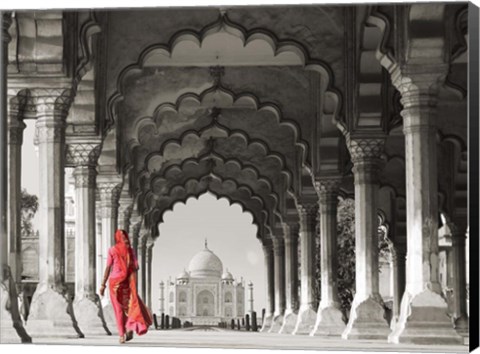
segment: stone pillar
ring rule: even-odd
[[[337,268],[337,216],[338,194],[339,186],[341,182],[341,177],[323,177],[316,182],[319,198],[320,218],[321,282],[321,299],[318,310],[316,323],[311,335],[328,336],[340,336],[345,329],[340,301],[338,295]]]
[[[107,328],[103,317],[103,313],[99,297],[96,293],[96,231],[95,208],[96,164],[100,151],[100,142],[69,143],[67,150],[67,163],[75,166],[73,174],[75,181],[75,201],[76,205],[75,222],[75,295],[73,306],[80,327],[84,333],[93,335],[103,333],[111,334]]]
[[[159,300],[160,304],[159,309],[159,313],[162,314],[162,318],[165,311],[165,309],[164,305],[165,299],[164,295],[165,285],[163,281],[161,281],[159,287],[160,285],[160,296]],[[163,322],[163,320],[161,321]],[[163,325],[163,323],[161,324]]]
[[[39,214],[41,222],[39,240],[39,282],[32,300],[27,326],[29,333],[33,336],[64,336],[83,337],[83,333],[79,329],[73,313],[72,305],[65,293],[65,248],[64,225],[64,178],[65,156],[65,121],[72,98],[70,89],[36,89],[35,94],[37,109],[37,119],[36,124],[39,153]]]
[[[261,332],[266,332],[271,327],[272,323],[275,305],[275,301],[274,296],[275,296],[274,281],[274,267],[273,250],[273,246],[271,243],[263,244],[263,249],[265,258],[266,280],[266,310],[262,325]]]
[[[390,327],[393,329],[397,320],[398,320],[400,313],[400,308],[401,300],[405,290],[406,282],[406,271],[405,266],[406,258],[405,245],[395,247],[397,248],[392,252],[393,274],[392,282],[393,284],[393,308],[392,321]]]
[[[451,260],[453,299],[453,306],[454,326],[458,333],[463,336],[468,336],[469,332],[469,318],[467,314],[466,283],[466,269],[465,248],[466,232],[465,228],[456,227],[454,224],[449,228],[452,232],[452,245],[450,258]]]
[[[299,302],[298,297],[298,235],[299,227],[298,223],[289,223],[291,224],[284,223],[285,247],[285,269],[286,277],[285,275],[286,297],[286,309],[282,327],[279,332],[280,333],[291,334],[295,328],[297,322],[298,306]]]
[[[141,219],[137,219],[137,218],[134,219],[132,218],[129,223],[129,232],[130,242],[132,243],[132,247],[134,251],[134,253],[137,258],[139,266],[140,267],[141,259],[140,261],[141,256],[138,245],[139,245],[139,234],[141,226]],[[140,292],[139,281],[140,273],[140,269],[139,269],[137,273],[136,280],[137,287],[139,294]]]
[[[96,288],[98,294],[103,279],[105,268],[105,264],[103,264],[103,258],[102,251],[103,247],[102,228],[102,212],[101,205],[99,200],[99,193],[97,188],[96,193],[96,200],[95,204],[96,216],[96,247],[95,251],[96,255],[96,275],[97,273],[96,281],[97,285]]]
[[[133,201],[131,197],[129,195],[128,197],[128,192],[124,190],[122,190],[120,194],[119,202],[118,215],[118,228],[124,230],[128,232],[129,228],[130,215],[132,210],[132,205]]]
[[[251,317],[254,311],[254,302],[253,287],[253,283],[250,281],[248,284],[248,298],[249,308],[248,313],[249,313]]]
[[[11,40],[8,30],[12,21],[11,16],[11,12],[1,12],[0,22],[1,28],[0,59],[0,170],[0,266],[0,343],[31,343],[31,337],[27,334],[23,325],[19,310],[18,301],[18,297],[15,284],[15,279],[8,265],[8,254],[7,213],[8,182],[7,172],[9,167],[7,164],[7,84],[8,44]]]
[[[102,256],[102,262],[99,266],[103,271],[106,266],[108,251],[108,249],[114,245],[114,234],[117,228],[118,199],[121,185],[119,180],[115,180],[115,176],[102,175],[97,176],[97,185],[100,195],[100,204],[102,224],[102,228],[101,239],[102,239],[100,252]],[[105,320],[108,328],[112,333],[117,334],[118,332],[114,313],[110,298],[109,288],[107,282],[104,296],[101,301]],[[102,280],[104,275],[102,271]]]
[[[102,245],[103,247],[102,252],[103,260],[102,267],[104,268],[106,264],[108,249],[115,244],[114,235],[117,229],[118,206],[118,202],[121,186],[119,181],[112,182],[103,180],[105,181],[98,181],[97,186],[100,192],[100,204],[102,220]]]
[[[315,231],[317,222],[318,210],[318,203],[313,201],[309,203],[304,203],[298,207],[298,211],[300,220],[300,236],[301,258],[301,300],[298,318],[295,328],[292,334],[310,334],[314,327],[317,315],[315,305],[314,289],[315,283]]]
[[[382,298],[379,293],[378,236],[378,218],[377,213],[379,182],[378,178],[382,165],[381,156],[383,152],[384,144],[384,138],[360,138],[356,139],[350,138],[349,146],[353,167],[355,187],[355,246],[356,268],[356,292],[352,304],[348,324],[342,335],[343,339],[386,339],[389,332],[389,327],[385,317],[385,310]]]
[[[269,330],[270,333],[278,333],[283,325],[283,320],[285,312],[285,251],[284,242],[283,238],[279,237],[273,237],[274,260],[275,294],[275,310],[272,325]]]
[[[138,293],[143,300],[147,299],[146,298],[146,258],[147,254],[146,245],[146,241],[147,235],[143,235],[143,236],[139,238],[138,247],[138,251],[137,255],[139,268],[137,275],[138,288]]]
[[[146,297],[145,297],[148,308],[151,309],[152,301],[151,302],[152,293],[151,295],[152,290],[151,286],[152,282],[152,264],[153,258],[152,260],[153,252],[153,245],[154,247],[153,241],[149,240],[147,244],[146,251]]]
[[[8,228],[9,250],[9,264],[14,279],[17,284],[21,282],[22,267],[21,242],[21,174],[22,154],[23,132],[26,126],[20,116],[20,108],[18,103],[14,104],[10,104],[10,108],[8,124],[8,198]],[[17,96],[11,100],[18,101]]]
[[[437,166],[437,129],[436,125],[437,115],[436,109],[438,88],[443,82],[448,71],[448,66],[443,64],[418,65],[410,64],[395,69],[392,73],[392,82],[401,93],[403,108],[402,112],[405,141],[407,228],[407,258],[406,262],[407,280],[406,289],[402,300],[399,320],[388,339],[392,343],[406,342],[421,343],[462,343],[462,339],[454,330],[447,312],[447,303],[441,295],[439,280],[438,255],[438,199]]]

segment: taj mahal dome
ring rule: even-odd
[[[222,260],[208,247],[206,240],[204,249],[194,255],[189,262],[188,268],[176,276],[173,282],[170,278],[165,286],[163,280],[160,284],[160,311],[178,318],[183,322],[188,321],[195,325],[216,325],[220,322],[228,322],[243,318],[245,314],[245,286],[243,278],[238,282],[226,268],[224,272]],[[253,306],[253,285],[250,281],[248,285],[250,289],[250,297],[249,301]],[[165,290],[167,295],[165,300]]]

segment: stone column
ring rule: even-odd
[[[118,228],[124,230],[128,232],[129,228],[129,223],[133,200],[129,195],[128,197],[128,192],[124,190],[122,190],[120,194],[119,202],[118,215]]]
[[[311,335],[328,336],[340,336],[343,332],[345,328],[341,306],[338,294],[337,269],[337,216],[338,194],[339,186],[341,182],[341,177],[323,177],[316,182],[317,191],[319,196],[320,219],[321,281],[321,299],[318,310],[316,323]]]
[[[270,242],[263,245],[263,249],[265,258],[266,280],[266,309],[261,331],[264,332],[268,331],[272,324],[275,305],[274,272],[273,246]]]
[[[298,306],[299,302],[298,295],[298,235],[299,227],[298,223],[289,223],[291,224],[284,223],[285,247],[285,265],[286,275],[285,279],[286,295],[286,309],[282,327],[278,333],[282,333],[291,334],[295,328],[297,322]]]
[[[102,251],[103,261],[103,268],[106,264],[108,249],[115,244],[114,235],[117,229],[118,215],[118,202],[121,185],[119,181],[106,181],[96,182],[100,192],[100,203],[102,219],[102,239],[103,247]]]
[[[399,317],[400,313],[400,308],[401,300],[405,290],[406,282],[406,271],[405,267],[406,257],[405,246],[396,246],[396,250],[392,252],[393,274],[393,310],[392,321],[390,327],[394,328],[395,324]]]
[[[97,188],[96,193],[96,200],[95,204],[96,216],[96,250],[95,248],[96,256],[96,267],[97,271],[96,272],[97,276],[96,278],[97,284],[96,288],[98,293],[103,279],[105,267],[103,263],[103,258],[102,251],[103,247],[102,230],[102,212],[101,205],[99,200],[99,192]]]
[[[22,120],[19,104],[10,104],[9,120],[8,123],[8,136],[7,140],[8,144],[8,226],[9,250],[9,265],[16,283],[21,282],[22,266],[21,243],[21,170],[22,154],[23,132],[26,126]],[[11,100],[19,100],[16,97]]]
[[[378,236],[378,218],[377,213],[379,182],[378,177],[382,167],[381,156],[383,152],[384,144],[384,138],[350,138],[349,146],[353,167],[355,187],[355,246],[356,268],[356,292],[351,308],[348,325],[341,337],[345,339],[386,339],[389,332],[389,327],[385,317],[385,311],[383,301],[379,293]]]
[[[15,279],[8,265],[8,254],[7,213],[8,182],[7,172],[9,167],[7,164],[7,84],[8,44],[11,40],[8,30],[12,21],[11,16],[11,12],[1,12],[0,22],[1,26],[0,61],[0,170],[0,267],[0,343],[31,343],[31,338],[25,331],[19,311],[18,302],[18,296],[15,284]]]
[[[301,300],[298,318],[295,328],[292,334],[310,334],[314,327],[317,315],[315,305],[314,291],[315,281],[315,230],[317,222],[318,210],[318,203],[313,201],[309,203],[304,203],[298,207],[298,211],[300,220],[300,236],[301,258]]]
[[[152,284],[152,264],[153,248],[154,244],[153,241],[149,240],[146,247],[146,297],[145,297],[148,308],[151,309],[152,301],[151,302],[152,294],[151,295],[152,290],[151,286]]]
[[[144,235],[139,238],[138,247],[138,251],[137,255],[139,268],[137,275],[138,288],[138,293],[143,300],[147,299],[146,298],[146,264],[147,250],[146,241],[147,235]]]
[[[115,180],[115,176],[102,175],[97,176],[97,185],[100,195],[100,204],[102,224],[101,243],[101,249],[102,261],[99,267],[103,270],[105,269],[107,260],[108,250],[111,247],[115,244],[114,238],[114,234],[117,228],[118,199],[121,185],[119,180]],[[117,334],[118,332],[114,313],[110,298],[109,288],[107,282],[104,296],[101,301],[105,320],[108,328],[112,333]],[[102,271],[102,280],[104,275]]]
[[[438,199],[437,166],[437,129],[436,125],[437,115],[436,109],[438,88],[443,82],[448,71],[448,66],[443,64],[419,65],[410,64],[395,69],[392,73],[392,82],[402,94],[403,111],[402,111],[405,142],[407,229],[407,258],[406,262],[407,280],[406,288],[402,301],[399,320],[388,339],[391,343],[407,342],[424,343],[462,343],[462,339],[454,330],[450,319],[447,314],[447,304],[441,293],[438,264]]]
[[[285,250],[284,241],[282,237],[275,237],[271,240],[273,240],[274,257],[274,266],[275,288],[275,310],[272,325],[269,330],[270,333],[278,333],[283,325],[283,320],[285,312]]]
[[[65,121],[72,98],[70,89],[36,89],[35,94],[37,109],[37,119],[36,124],[39,153],[39,214],[41,222],[39,240],[39,282],[32,300],[27,326],[29,333],[33,336],[84,336],[77,326],[71,303],[65,295],[65,248],[64,225],[64,178],[65,156]]]
[[[452,245],[450,258],[451,260],[453,299],[453,307],[454,325],[457,332],[464,337],[469,335],[469,318],[467,314],[466,283],[466,269],[465,248],[466,232],[465,228],[456,227],[455,225],[451,225],[450,229],[452,232]]]
[[[100,142],[69,143],[67,150],[67,162],[74,167],[73,176],[75,180],[75,201],[76,205],[75,222],[75,295],[73,307],[76,314],[78,323],[84,333],[93,335],[103,333],[112,334],[106,327],[100,300],[96,292],[96,227],[95,210],[96,164],[100,151]]]
[[[248,300],[249,308],[248,313],[249,313],[251,317],[254,311],[254,302],[253,287],[253,283],[250,281],[248,284],[248,293],[249,295]]]
[[[164,289],[165,291],[165,285],[163,281],[161,281],[159,285],[160,291],[160,296],[159,300],[160,304],[159,309],[159,314],[162,315],[165,311],[165,304],[164,306],[165,298],[165,294]]]

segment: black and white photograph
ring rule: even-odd
[[[132,2],[129,8],[97,6],[89,8],[45,8],[40,2],[16,10],[14,1],[2,5],[0,55],[0,320],[0,348],[50,351],[55,346],[136,350],[141,347],[259,350],[468,353],[478,347],[479,296],[478,87],[479,8],[471,2],[432,2],[374,3],[220,4],[180,6],[173,2],[150,7]]]

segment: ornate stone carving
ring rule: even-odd
[[[71,104],[73,101],[73,90],[69,89],[61,88],[37,88],[33,90],[33,95],[37,110],[37,114],[40,118],[53,117],[53,118],[57,116],[61,119],[64,120],[66,117]]]
[[[435,115],[435,111],[438,99],[437,95],[439,87],[444,83],[448,72],[448,65],[443,64],[427,65],[411,65],[401,67],[397,66],[391,73],[392,84],[395,86],[402,96],[400,100],[403,106],[401,114],[404,119],[404,127],[407,131],[413,127],[425,127],[427,128],[435,123],[435,119],[428,119],[428,117]]]
[[[75,178],[75,187],[78,188],[91,188],[91,189],[95,188],[96,182],[96,171],[94,167],[90,166],[80,166],[75,168],[73,174]]]
[[[365,138],[361,139],[351,139],[348,146],[351,156],[352,162],[355,164],[366,160],[381,159],[384,151],[384,147],[385,139],[381,138]]]
[[[100,205],[102,212],[102,218],[116,218],[118,214],[118,201],[121,190],[121,185],[117,182],[101,182],[97,183],[97,187],[100,193]]]
[[[303,203],[297,207],[298,212],[300,221],[300,229],[304,232],[314,232],[317,223],[318,213],[319,208],[318,203]]]
[[[66,161],[67,165],[80,166],[95,166],[98,158],[100,154],[100,145],[95,143],[82,143],[80,144],[68,144],[66,147]]]

